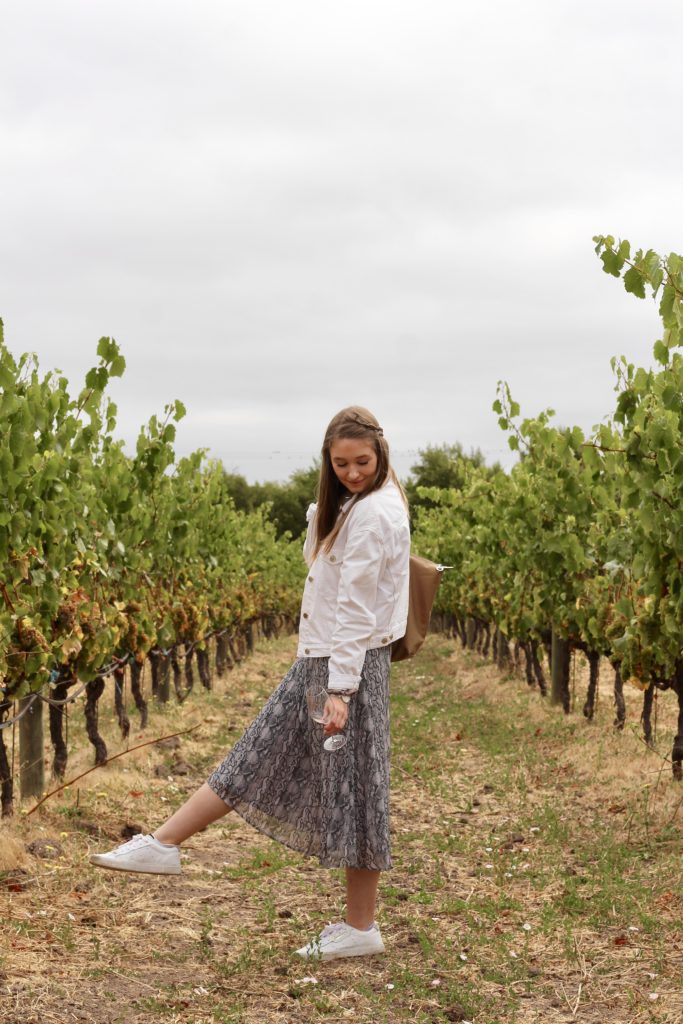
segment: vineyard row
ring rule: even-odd
[[[235,508],[222,465],[208,460],[203,449],[177,461],[173,447],[176,425],[186,412],[180,401],[173,402],[141,428],[133,456],[115,439],[116,407],[106,393],[111,378],[122,375],[125,363],[113,339],[100,338],[97,365],[89,371],[78,394],[71,395],[67,380],[56,372],[40,373],[35,357],[25,354],[15,361],[5,344],[0,321],[0,784],[3,813],[11,813],[13,785],[4,739],[9,718],[19,715],[18,728],[26,730],[44,703],[49,703],[57,776],[63,771],[66,755],[60,740],[59,709],[85,686],[87,727],[99,762],[105,755],[96,729],[97,703],[106,675],[120,678],[127,665],[133,694],[144,662],[149,659],[154,674],[170,672],[179,698],[190,684],[193,659],[206,686],[207,644],[216,644],[219,665],[227,662],[226,646],[240,644],[257,622],[294,621],[305,569],[299,544],[277,535],[265,508],[246,513]],[[22,794],[43,792],[41,778],[22,779]],[[181,678],[185,666],[185,690]]]
[[[646,739],[650,740],[649,717],[655,690],[673,690],[679,701],[679,724],[672,755],[677,776],[683,756],[683,356],[683,259],[674,253],[663,259],[652,251],[631,253],[630,244],[599,235],[594,241],[606,273],[623,279],[627,291],[645,299],[648,288],[658,300],[663,334],[654,344],[654,369],[638,368],[624,358],[614,360],[616,407],[588,436],[580,427],[554,427],[551,408],[532,418],[522,418],[506,384],[500,382],[494,409],[511,448],[521,456],[509,473],[471,464],[464,467],[462,488],[423,488],[413,544],[421,554],[454,567],[441,584],[436,609],[469,646],[468,628],[479,630],[484,646],[493,631],[503,649],[512,644],[525,656],[527,679],[535,679],[543,693],[546,685],[538,653],[547,650],[559,699],[568,711],[567,678],[570,651],[583,650],[591,667],[591,689],[596,688],[599,658],[606,657],[616,671],[617,725],[623,718],[621,683],[627,680],[643,690]],[[587,711],[591,715],[594,698],[588,690]]]

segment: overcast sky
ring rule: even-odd
[[[174,0],[27,0],[2,4],[2,61],[0,65],[0,311],[11,351],[35,350],[43,370],[59,366],[78,389],[102,334],[116,337],[128,362],[125,377],[110,390],[119,407],[119,434],[132,443],[141,424],[173,398],[183,399],[189,411],[177,434],[180,455],[201,446],[250,479],[282,479],[311,462],[330,416],[354,401],[371,407],[383,425],[403,475],[421,446],[458,441],[511,463],[491,406],[499,377],[507,380],[525,415],[552,405],[562,423],[589,427],[613,409],[612,354],[650,365],[652,343],[660,334],[656,306],[625,294],[621,283],[603,274],[591,240],[600,231],[664,253],[683,250],[681,108],[683,8],[679,0],[470,1]]]

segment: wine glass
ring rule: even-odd
[[[325,725],[327,721],[325,711],[326,705],[330,695],[324,688],[318,688],[314,686],[308,689],[306,695],[307,704],[310,716],[315,722]],[[328,737],[323,744],[323,748],[329,752],[333,752],[343,747],[347,741],[347,737],[339,733]]]

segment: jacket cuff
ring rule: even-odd
[[[339,678],[335,679],[331,679],[328,681],[327,690],[331,693],[346,693],[350,694],[358,692],[359,686],[359,680],[355,678],[350,679]]]

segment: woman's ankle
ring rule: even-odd
[[[153,838],[163,845],[174,846],[180,847],[180,842],[177,842],[174,837],[163,836],[163,829],[159,829],[154,832],[150,833]],[[161,835],[157,834],[161,832]]]
[[[375,923],[374,919],[364,923],[362,919],[349,920],[347,915],[346,924],[358,931],[369,931],[374,927]]]

